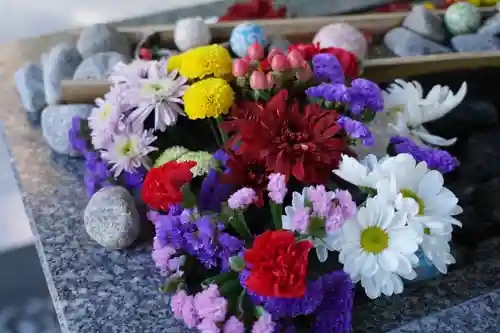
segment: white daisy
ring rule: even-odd
[[[416,276],[412,266],[418,263],[418,258],[415,254],[422,239],[416,231],[407,225],[406,213],[395,211],[393,206],[389,205],[386,201],[376,196],[367,200],[365,207],[361,207],[354,219],[345,223],[342,229],[342,244],[339,257],[339,261],[344,264],[344,271],[350,275],[353,280],[361,281],[369,297],[377,298],[383,290],[389,293],[398,291],[397,278],[393,279],[391,274],[396,274],[410,279]],[[388,285],[390,282],[396,286]]]
[[[109,81],[116,84],[125,84],[136,83],[138,79],[146,79],[148,76],[148,72],[150,68],[153,61],[146,61],[137,59],[139,60],[135,60],[129,64],[122,63],[118,63],[113,69],[109,77]]]
[[[461,103],[465,96],[467,91],[467,83],[463,83],[457,94],[453,94],[449,87],[437,85],[432,88],[425,98],[420,84],[416,81],[408,82],[398,79],[383,92],[383,98],[385,107],[385,111],[377,115],[372,123],[368,125],[375,139],[375,146],[371,151],[378,156],[384,155],[391,136],[399,136],[410,137],[418,144],[424,145],[445,146],[450,146],[456,142],[456,138],[446,139],[429,133],[423,126],[424,123],[439,119],[454,109],[457,105]]]
[[[356,279],[352,280],[356,282],[360,281],[360,282],[366,293],[369,298],[374,299],[379,297],[383,294],[389,296],[402,293],[404,289],[404,283],[401,277],[402,277],[408,280],[412,280],[416,278],[417,274],[414,270],[407,274],[401,272],[397,273],[391,273],[384,270],[380,269],[376,277],[367,277],[361,276]],[[419,262],[412,262],[413,265],[415,265]]]

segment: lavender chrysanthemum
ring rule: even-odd
[[[382,96],[382,92],[378,85],[371,81],[362,78],[358,78],[351,82],[350,93],[351,97],[350,106],[350,110],[353,115],[358,115],[366,109],[376,112],[380,112],[384,110],[384,106]]]
[[[130,126],[126,130],[114,136],[112,141],[105,150],[103,150],[101,155],[103,159],[112,165],[111,170],[114,174],[115,178],[125,171],[129,172],[133,172],[142,167],[150,168],[152,163],[148,156],[148,154],[158,149],[150,145],[156,140],[156,136],[153,135],[152,131],[142,130],[142,128],[134,129]]]
[[[317,79],[329,81],[330,83],[339,84],[343,84],[345,81],[345,77],[343,71],[342,66],[338,60],[334,55],[327,53],[316,54],[312,59],[312,66],[314,75]]]
[[[448,173],[457,168],[460,164],[458,160],[448,152],[440,149],[420,146],[415,143],[411,139],[399,136],[391,137],[390,141],[394,146],[395,151],[399,154],[403,153],[407,153],[413,156],[417,162],[425,161],[429,169],[435,169],[442,173]]]
[[[182,97],[188,87],[186,78],[179,76],[177,71],[168,72],[166,63],[161,62],[151,64],[148,74],[148,78],[138,80],[136,85],[132,85],[125,95],[137,108],[128,116],[127,121],[134,124],[143,124],[150,114],[154,111],[154,130],[165,131],[167,127],[175,124],[179,115],[185,114],[181,106],[183,103]]]
[[[368,127],[361,122],[357,121],[345,116],[338,118],[337,123],[346,131],[350,138],[355,139],[359,139],[366,146],[374,146],[374,139],[372,134]]]
[[[150,66],[155,62],[140,60],[135,60],[129,64],[119,63],[114,67],[109,79],[112,83],[119,84],[132,84],[136,82],[140,79],[147,79]]]

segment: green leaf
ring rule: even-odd
[[[184,185],[181,189],[182,192],[184,196],[184,199],[182,204],[183,208],[189,209],[197,207],[196,206],[197,202],[196,197],[194,194],[191,190],[190,184],[189,183]]]
[[[160,289],[161,292],[174,293],[178,290],[180,285],[184,283],[184,277],[180,276],[177,276],[173,278],[169,278],[165,283]]]
[[[251,233],[247,225],[244,217],[242,213],[236,212],[233,217],[228,220],[230,224],[240,236],[244,239],[247,244],[251,243],[253,238]]]
[[[276,230],[281,230],[282,228],[282,217],[283,205],[281,204],[271,203],[270,206],[271,211],[273,220]]]
[[[265,313],[265,309],[261,306],[256,306],[255,309],[255,315],[258,319],[259,318]]]
[[[219,287],[219,293],[223,296],[228,297],[240,294],[243,288],[240,283],[239,278],[235,278],[226,282]]]
[[[244,261],[243,257],[239,256],[233,256],[229,258],[229,263],[232,270],[236,272],[240,272],[245,269],[246,265],[245,261]]]
[[[220,286],[226,282],[233,279],[238,278],[238,274],[232,271],[228,272],[222,273],[212,277],[206,279],[200,283],[204,286],[208,286],[211,284],[215,284],[219,286]]]

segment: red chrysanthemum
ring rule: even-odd
[[[246,3],[237,3],[229,7],[225,15],[219,17],[218,22],[245,20],[267,19],[284,18],[286,15],[287,8],[283,6],[275,10],[273,8],[272,4],[272,0],[251,0]]]
[[[356,55],[341,48],[336,48],[332,47],[328,48],[320,48],[319,43],[315,44],[293,44],[289,46],[289,51],[295,50],[299,51],[305,60],[309,61],[316,55],[322,53],[329,53],[335,56],[339,61],[342,66],[344,73],[348,76],[352,78],[358,77],[360,69],[359,68],[359,61]]]
[[[258,156],[265,158],[268,169],[272,172],[278,172],[288,176],[292,175],[301,182],[312,184],[327,183],[331,174],[331,170],[338,166],[342,153],[347,153],[348,149],[346,138],[340,127],[336,122],[339,116],[335,111],[322,109],[316,104],[306,105],[302,111],[297,101],[293,100],[287,103],[288,93],[285,89],[275,95],[263,108],[256,104],[255,111],[258,121],[240,121],[238,133],[241,142],[238,153],[244,156]]]
[[[264,192],[267,186],[270,173],[267,169],[265,159],[258,156],[246,154],[242,154],[229,150],[228,152],[229,158],[226,164],[227,168],[231,170],[229,173],[226,173],[221,176],[221,183],[234,184],[243,187],[251,188],[255,190],[258,198],[256,205],[261,207],[264,203]]]
[[[181,162],[172,161],[164,164],[160,167],[150,169],[145,178],[141,192],[143,201],[153,209],[158,210],[168,211],[170,205],[180,203],[184,200],[184,196],[181,190],[183,186],[191,181],[193,175],[191,170],[197,163],[193,161]]]

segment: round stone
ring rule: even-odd
[[[140,217],[135,205],[134,198],[125,188],[117,186],[103,188],[93,195],[86,208],[84,214],[84,222],[86,231],[93,240],[108,249],[123,249],[131,245],[137,238],[140,232]]]
[[[323,48],[333,47],[337,48],[341,48],[354,54],[361,60],[365,58],[368,48],[368,43],[364,35],[360,30],[353,26],[345,23],[334,23],[323,27],[318,31],[314,37],[313,42],[314,44],[318,43]]]
[[[191,18],[185,18],[177,21],[175,26],[174,35],[174,41],[177,47],[181,51],[186,51],[190,49],[209,44],[212,38],[210,29],[208,25],[202,19],[197,17]]]
[[[123,55],[116,52],[105,52],[96,54],[85,59],[77,68],[73,76],[73,79],[78,80],[102,80],[106,79],[117,64],[122,63],[128,63],[131,59],[127,56]]]
[[[447,28],[450,33],[454,35],[469,34],[475,33],[479,28],[481,24],[481,14],[478,8],[471,4],[466,2],[459,2],[450,6],[446,11],[444,17],[444,21]]]
[[[264,29],[260,26],[256,24],[250,23],[242,23],[235,27],[231,33],[230,38],[230,46],[233,52],[239,57],[243,57],[247,55],[248,48],[254,43],[258,43],[264,47],[266,44]]]

